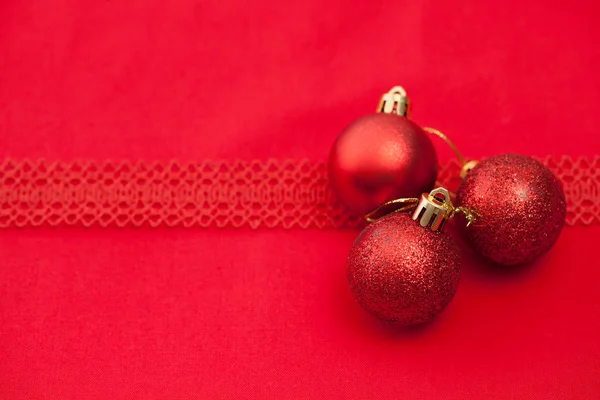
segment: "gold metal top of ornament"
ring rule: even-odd
[[[384,94],[381,98],[376,112],[381,113],[396,114],[408,118],[410,117],[410,101],[404,88],[400,86],[394,86],[389,92]]]
[[[419,202],[411,218],[416,221],[418,220],[421,226],[428,227],[433,231],[437,231],[441,229],[447,220],[451,218],[454,212],[454,208],[451,201],[450,194],[447,189],[440,187],[430,192],[429,194],[423,193]]]
[[[414,198],[401,198],[389,201],[383,204],[376,209],[365,216],[366,222],[373,222],[387,215],[402,212],[413,211],[412,219],[419,222],[420,225],[433,231],[440,231],[448,220],[453,218],[458,213],[463,213],[467,221],[466,227],[469,227],[477,218],[481,216],[477,211],[468,209],[463,207],[454,207],[451,200],[451,193],[446,189],[442,187],[438,187],[429,193],[423,193],[420,199]]]

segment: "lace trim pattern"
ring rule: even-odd
[[[232,227],[269,228],[353,228],[363,223],[362,217],[351,214],[336,200],[328,185],[326,163],[306,161],[207,161],[199,163],[93,162],[55,162],[6,159],[0,163],[0,228],[51,225],[115,226],[119,227],[134,226]],[[588,158],[575,158],[565,156],[540,159],[563,183],[568,202],[567,225],[587,225],[600,223],[600,157]],[[439,181],[450,188],[456,188],[460,166],[455,160],[440,167]]]

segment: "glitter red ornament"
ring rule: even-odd
[[[332,148],[329,160],[329,175],[331,185],[338,199],[350,209],[360,214],[364,214],[373,210],[384,202],[401,197],[418,197],[424,192],[430,192],[437,178],[437,156],[432,142],[422,128],[407,118],[409,114],[409,102],[405,92],[401,87],[396,87],[383,96],[377,113],[359,118],[342,131]]]
[[[457,201],[461,206],[475,210],[480,214],[477,223],[467,229],[462,229],[463,236],[469,245],[479,253],[501,265],[514,265],[532,262],[551,248],[556,241],[564,225],[566,216],[566,200],[560,181],[540,162],[524,155],[508,154],[491,157],[482,161],[471,170],[458,189]]]
[[[358,303],[366,310],[380,319],[402,325],[412,325],[427,322],[445,308],[452,299],[456,291],[460,276],[460,264],[459,249],[450,236],[438,230],[453,213],[448,192],[443,189],[437,189],[429,195],[424,194],[412,217],[403,213],[393,213],[377,220],[364,229],[354,243],[348,261],[347,270],[350,287]],[[440,201],[435,197],[436,193],[444,194],[444,200]]]

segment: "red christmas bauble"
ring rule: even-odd
[[[460,261],[458,247],[449,235],[422,227],[407,214],[395,213],[379,219],[366,227],[355,241],[349,256],[347,268],[349,284],[358,303],[366,310],[381,319],[403,325],[411,325],[427,322],[447,306],[455,294],[460,276]]]
[[[393,114],[377,113],[362,117],[352,123],[340,134],[331,151],[329,161],[329,174],[332,187],[337,196],[349,209],[362,214],[370,212],[386,201],[404,197],[418,197],[423,193],[431,190],[437,178],[437,156],[433,145],[427,134],[415,123],[404,117]]]
[[[457,202],[460,206],[476,210],[480,215],[474,224],[467,228],[461,228],[463,236],[472,248],[484,256],[502,265],[513,265],[531,262],[549,250],[555,243],[564,225],[566,216],[566,200],[560,181],[540,162],[527,156],[512,154],[491,157],[482,161],[472,169],[458,189]]]

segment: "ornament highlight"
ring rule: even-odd
[[[383,320],[406,326],[427,322],[444,309],[452,299],[456,291],[460,277],[460,257],[458,247],[450,236],[440,231],[446,221],[454,216],[456,210],[452,205],[449,194],[444,188],[439,188],[428,194],[424,194],[415,209],[413,199],[401,199],[396,204],[410,204],[399,210],[404,210],[412,204],[414,209],[412,219],[407,213],[395,212],[376,220],[364,229],[357,238],[350,252],[347,267],[348,278],[351,290],[358,303],[368,312]]]
[[[457,202],[463,207],[476,210],[481,214],[476,223],[468,229],[461,228],[462,234],[468,244],[479,253],[499,264],[508,266],[532,262],[550,249],[558,238],[566,220],[566,200],[560,181],[541,162],[526,156],[514,154],[506,154],[491,157],[480,162],[473,168],[460,185],[457,195]]]
[[[329,159],[329,177],[332,188],[340,201],[353,211],[362,214],[368,213],[387,201],[402,197],[418,197],[421,193],[430,191],[436,182],[438,161],[435,149],[429,137],[422,128],[408,119],[410,110],[409,101],[403,88],[396,87],[382,97],[377,113],[359,118],[342,131],[332,148]]]

